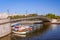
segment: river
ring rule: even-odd
[[[27,37],[24,37],[14,36],[10,34],[10,35],[0,38],[0,40],[60,40],[60,25],[58,24],[45,25],[41,24],[35,24],[36,26],[40,26],[40,28],[30,34],[27,35]]]

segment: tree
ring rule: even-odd
[[[56,17],[55,14],[49,13],[45,15],[46,17],[51,18],[55,18]]]
[[[26,15],[29,17],[39,16],[36,14],[28,14],[30,15]]]

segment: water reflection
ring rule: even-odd
[[[27,34],[27,37],[31,37],[41,35],[45,32],[46,32],[46,31],[49,27],[49,25],[47,25],[41,24],[39,29],[37,29],[31,33]]]
[[[26,35],[28,36],[24,37],[14,36],[12,35],[1,38],[0,39],[1,40],[60,40],[60,25],[58,25],[54,24],[50,25],[46,24],[48,25],[43,24],[38,24],[39,25],[40,25],[40,28],[35,30],[36,31],[34,31],[30,33]],[[34,23],[35,27],[37,24],[35,24]]]
[[[27,34],[26,37],[23,38],[18,36],[15,36],[11,39],[18,40],[34,40],[34,38],[38,36],[43,34],[45,31],[46,33],[46,31],[49,27],[49,25],[40,24],[39,28],[40,26],[40,28],[35,30],[32,32]],[[36,25],[38,24],[33,24]],[[38,38],[37,37],[37,39],[38,39]]]
[[[57,29],[57,25],[55,24],[54,24],[49,27],[53,30]]]

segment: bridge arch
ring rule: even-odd
[[[11,20],[12,21],[33,21],[31,20],[36,21],[42,20],[44,22],[50,22],[50,19],[43,16],[37,16],[35,17],[31,17],[23,18]]]

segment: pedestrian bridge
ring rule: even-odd
[[[50,22],[50,19],[43,16],[37,16],[35,17],[28,17],[17,19],[11,19],[11,22],[18,21],[29,21],[33,20],[34,21],[40,21],[38,20],[42,21],[41,20],[44,22]]]

